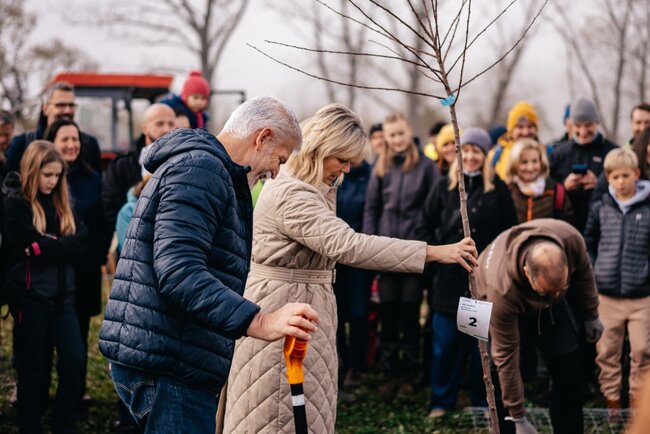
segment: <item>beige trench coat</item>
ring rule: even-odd
[[[400,272],[422,273],[425,261],[426,243],[417,241],[405,241],[356,233],[342,220],[335,216],[336,190],[323,184],[318,188],[296,179],[283,170],[277,178],[266,183],[255,208],[252,256],[253,262],[246,286],[245,297],[259,304],[264,312],[270,312],[289,302],[307,302],[319,313],[321,320],[317,330],[312,336],[303,366],[305,374],[304,388],[307,418],[310,433],[334,433],[336,414],[338,364],[336,342],[337,317],[336,302],[332,287],[333,270],[337,262],[362,268]],[[271,343],[251,338],[243,338],[237,342],[228,383],[224,433],[294,433],[292,403],[283,354],[283,340]]]

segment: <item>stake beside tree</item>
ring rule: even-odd
[[[378,86],[359,82],[353,83],[335,80],[314,74],[281,61],[256,47],[251,47],[275,61],[308,76],[333,83],[362,89],[392,91],[436,98],[449,110],[455,138],[460,200],[460,211],[465,238],[471,236],[467,207],[467,197],[464,182],[456,104],[464,87],[494,67],[516,48],[540,15],[549,0],[540,0],[540,7],[515,44],[488,66],[468,79],[464,78],[468,51],[482,35],[518,1],[510,0],[497,16],[480,29],[476,34],[470,37],[470,20],[472,16],[472,0],[460,0],[460,4],[454,2],[451,22],[446,26],[441,21],[442,8],[437,0],[405,0],[391,8],[384,1],[370,0],[347,0],[348,5],[356,11],[354,16],[340,11],[321,0],[313,0],[337,15],[369,30],[371,34],[382,37],[388,44],[372,41],[385,50],[381,53],[357,52],[317,49],[271,41],[267,43],[314,53],[350,56],[360,56],[368,58],[404,62],[414,65],[435,87],[444,91],[443,95],[410,89]],[[486,342],[479,340],[479,345],[490,416],[491,433],[499,433],[499,428],[493,386],[490,373],[489,359]],[[421,42],[414,47],[405,43],[400,31],[413,35]],[[474,274],[469,274],[469,285],[472,297],[476,298],[476,284]]]

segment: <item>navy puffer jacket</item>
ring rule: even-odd
[[[130,367],[173,377],[190,386],[218,393],[226,380],[230,367],[235,340],[244,334],[260,307],[242,297],[249,268],[252,237],[252,203],[246,175],[249,169],[238,165],[231,160],[220,142],[205,130],[180,129],[166,135],[156,142],[145,163],[146,169],[154,174],[142,193],[134,211],[116,273],[100,334],[100,350],[109,361]]]

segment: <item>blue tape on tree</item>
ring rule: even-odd
[[[441,100],[440,101],[443,107],[447,107],[455,103],[456,99],[456,95],[454,94],[452,94]]]

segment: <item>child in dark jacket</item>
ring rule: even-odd
[[[468,371],[471,399],[474,406],[485,406],[485,392],[482,379],[482,367],[475,339],[458,331],[456,325],[456,314],[460,296],[470,297],[468,273],[460,267],[437,264],[434,270],[432,307],[433,313],[432,324],[433,336],[431,385],[431,417],[439,417],[454,408],[458,396],[463,371],[469,358]],[[505,183],[495,176],[490,164],[485,161],[491,144],[490,136],[483,129],[469,128],[460,137],[465,187],[468,197],[467,207],[469,216],[471,234],[479,253],[502,232],[516,224],[516,215],[510,192]],[[458,189],[457,163],[453,162],[450,168],[448,177],[439,181],[423,203],[423,217],[418,228],[418,237],[428,242],[445,243],[456,242],[464,237],[460,213],[460,201]]]
[[[52,433],[75,432],[81,393],[81,371],[83,367],[84,350],[75,312],[75,276],[72,261],[86,251],[85,241],[87,232],[83,224],[72,212],[64,171],[67,166],[63,158],[50,141],[35,141],[27,149],[21,161],[21,174],[10,173],[5,181],[6,196],[4,209],[8,256],[6,290],[12,315],[14,319],[15,345],[14,351],[18,376],[18,422],[21,433],[42,433],[42,417],[47,406],[53,350],[57,352],[58,387],[52,413]]]
[[[617,149],[610,152],[605,158],[604,167],[609,187],[608,193],[604,194],[602,200],[594,203],[589,214],[584,234],[588,250],[593,262],[597,287],[599,291],[599,316],[604,326],[604,332],[597,344],[597,363],[600,368],[599,380],[601,389],[609,408],[621,408],[621,357],[626,329],[629,336],[631,351],[631,361],[629,383],[631,401],[639,391],[643,374],[650,366],[650,186],[650,181],[639,181],[638,159],[631,150]]]
[[[208,117],[206,110],[208,106],[209,99],[211,91],[209,83],[202,75],[200,71],[191,71],[183,86],[181,95],[170,94],[164,99],[159,102],[169,105],[177,114],[182,113],[188,118],[190,124],[190,128],[206,128]]]

